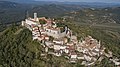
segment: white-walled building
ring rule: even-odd
[[[25,26],[26,27],[33,32],[33,34],[37,33],[34,31],[34,29],[35,31],[37,26],[37,32],[40,32],[38,33],[42,34],[54,37],[55,38],[61,38],[66,36],[66,30],[67,30],[65,27],[65,31],[61,32],[61,28],[57,27],[56,22],[55,22],[50,19],[46,19],[45,17],[39,18],[37,17],[37,13],[34,13],[34,18],[29,18],[24,20],[26,21],[22,21],[22,26]],[[45,22],[44,24],[40,23],[42,22],[40,21]],[[54,23],[54,25],[51,24]]]
[[[51,20],[52,19],[46,19],[45,17],[39,18],[37,17],[37,13],[34,13],[34,18],[29,18],[24,20],[26,21],[22,21],[22,26],[24,26],[30,30],[31,32],[32,30],[33,40],[37,40],[44,46],[45,50],[46,53],[55,55],[56,56],[60,56],[64,55],[68,57],[70,61],[70,62],[75,63],[77,59],[78,60],[83,60],[85,61],[81,64],[87,65],[85,66],[91,65],[95,63],[97,61],[98,57],[102,56],[103,54],[108,57],[112,57],[112,53],[110,51],[110,54],[104,53],[104,50],[106,49],[101,48],[101,44],[100,41],[98,41],[90,36],[84,38],[83,40],[79,41],[78,42],[77,36],[76,36],[72,34],[72,30],[70,30],[67,26],[63,27],[57,27],[57,23],[56,22]],[[112,59],[111,60],[116,64],[114,65],[119,65],[120,63],[120,62],[116,61]],[[80,55],[78,55],[78,54],[79,51],[79,54],[82,54]],[[48,51],[50,50],[51,52]],[[42,21],[44,22],[41,22]]]

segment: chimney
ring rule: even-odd
[[[34,13],[34,19],[37,20],[37,13]]]

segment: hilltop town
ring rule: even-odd
[[[116,66],[120,65],[120,64],[119,60],[120,61],[117,57],[113,57],[113,55],[111,51],[107,50],[107,51],[106,53],[106,49],[101,43],[101,41],[96,39],[89,35],[87,37],[81,38],[79,41],[76,35],[72,33],[75,32],[68,27],[69,26],[62,24],[65,22],[58,22],[53,19],[48,18],[48,19],[44,17],[39,18],[37,17],[37,13],[34,13],[34,18],[30,18],[30,17],[26,19],[24,20],[26,21],[22,21],[22,26],[26,27],[27,28],[32,32],[33,40],[38,40],[44,48],[44,49],[47,54],[51,54],[60,57],[58,56],[63,56],[68,59],[70,63],[75,63],[79,60],[82,60],[81,64],[87,66],[93,65],[98,61],[100,62],[106,57],[110,58],[110,61],[114,62]],[[40,54],[43,56],[46,54]]]

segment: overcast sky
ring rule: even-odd
[[[63,1],[76,2],[101,2],[114,3],[120,3],[120,0],[37,0],[40,1]]]

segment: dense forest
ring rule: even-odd
[[[1,32],[0,35],[0,67],[54,67],[52,66],[57,67],[61,67],[61,66],[65,67],[69,66],[68,67],[78,66],[78,64],[71,64],[63,57],[56,57],[52,55],[48,54],[45,54],[45,52],[44,51],[43,47],[42,47],[38,41],[32,41],[32,37],[31,32],[27,29],[23,27],[18,26],[14,26],[14,25]],[[45,55],[45,57],[43,56],[41,56],[42,53],[43,55],[44,53]],[[80,63],[79,66],[81,66]]]

